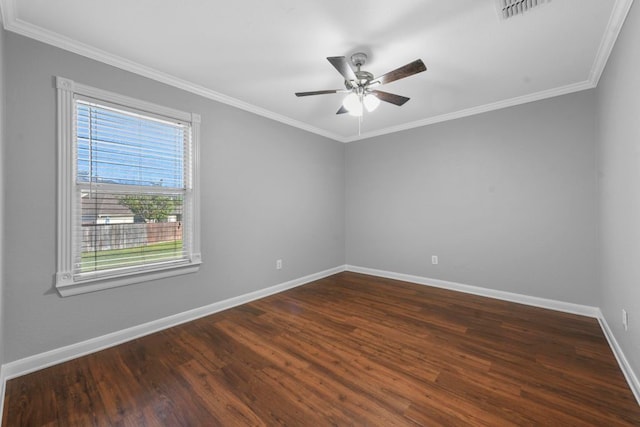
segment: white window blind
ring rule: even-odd
[[[86,87],[84,91],[75,91],[71,97],[66,97],[67,114],[59,114],[63,132],[71,141],[59,134],[62,152],[71,143],[69,162],[61,161],[61,180],[70,179],[70,183],[62,183],[60,190],[59,252],[57,286],[63,295],[84,292],[77,289],[84,287],[89,291],[172,275],[168,271],[200,263],[196,220],[197,194],[194,190],[194,124],[183,118],[192,116],[183,112],[180,119],[161,114],[166,109],[157,106],[160,114],[153,111],[153,105]],[[145,273],[160,273],[145,278]]]
[[[166,121],[80,99],[76,100],[77,184],[81,217],[76,223],[74,233],[79,244],[74,254],[75,262],[74,275],[88,276],[110,271],[117,273],[119,269],[142,267],[155,264],[188,259],[183,243],[183,217],[189,213],[185,206],[188,178],[184,160],[189,157],[190,129],[188,125]]]

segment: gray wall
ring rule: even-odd
[[[132,74],[8,32],[5,36],[6,94],[7,106],[5,216],[6,273],[5,290],[5,363],[11,361],[181,312],[344,264],[344,145]],[[55,270],[56,160],[56,102],[53,77],[57,75],[104,89],[202,115],[202,175],[202,251],[204,263],[199,273],[66,298],[60,298],[52,288]],[[275,261],[278,257],[284,260],[284,269],[275,271]]]
[[[358,142],[343,145],[10,33],[0,32],[0,96],[8,107],[0,124],[4,210],[0,205],[0,222],[4,227],[4,270],[0,270],[0,348],[1,364],[297,278],[346,263],[601,307],[635,370],[640,371],[640,189],[640,97],[640,79],[634,71],[640,65],[632,42],[640,37],[640,9],[633,7],[597,91],[583,92]],[[55,265],[55,75],[202,115],[202,251],[205,262],[200,273],[62,299],[52,288]],[[630,311],[631,329],[625,333],[620,326],[620,309]],[[274,270],[276,258],[284,259],[284,270]],[[430,265],[430,255],[440,256],[440,265]],[[598,192],[597,157],[601,177]]]
[[[0,18],[0,235],[3,238],[0,238],[0,366],[4,361],[4,332],[4,292],[4,232],[3,228],[4,224],[4,159],[4,150],[5,140],[4,136],[5,128],[5,66],[6,62],[4,53],[4,44],[5,32],[2,27]]]
[[[600,220],[600,245],[602,302],[601,307],[607,321],[635,372],[640,375],[640,85],[638,45],[640,38],[640,6],[635,2],[630,11],[597,89],[599,133]],[[629,331],[623,331],[621,313],[623,308],[629,312]]]
[[[346,233],[347,264],[415,275],[597,307],[599,300],[597,285],[596,248],[595,91],[587,91],[349,144],[346,151],[347,202]],[[439,265],[431,265],[431,255],[439,255]]]

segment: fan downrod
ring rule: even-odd
[[[357,69],[354,73],[358,80],[354,81],[345,80],[345,85],[347,89],[354,89],[358,87],[363,87],[367,86],[370,81],[374,78],[373,74],[366,71],[361,70],[361,67],[365,64],[368,57],[364,52],[358,52],[351,55],[350,59],[352,64]]]
[[[361,52],[357,52],[357,53],[352,54],[350,58],[353,65],[359,69],[359,68],[365,64],[368,57],[365,53]]]

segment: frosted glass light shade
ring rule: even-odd
[[[362,116],[363,111],[363,107],[359,97],[356,93],[352,92],[344,98],[343,103],[344,108],[348,111],[349,114],[353,116]]]
[[[372,112],[373,111],[379,106],[380,102],[380,101],[377,96],[371,94],[367,94],[364,98],[363,103],[368,112]]]

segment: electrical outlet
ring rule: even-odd
[[[433,265],[437,265],[438,263],[438,256],[434,255],[431,257],[431,261]]]
[[[276,269],[278,270],[282,269],[283,264],[282,259],[278,259],[277,261],[276,259]]]
[[[628,331],[628,314],[626,310],[624,309],[622,309],[622,323],[625,331]]]

